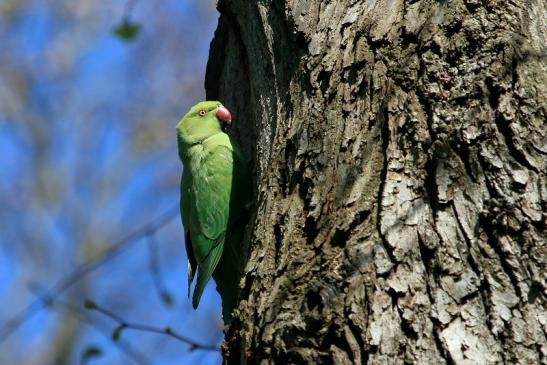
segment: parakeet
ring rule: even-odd
[[[232,138],[223,131],[224,127],[231,124],[231,112],[218,101],[204,101],[193,106],[177,125],[178,152],[183,165],[180,206],[183,225],[185,232],[188,261],[188,296],[197,269],[197,280],[192,299],[194,310],[198,305],[208,280],[213,276],[222,299],[224,321],[229,322],[237,300],[239,281],[243,255],[241,244],[244,227],[246,223],[249,192],[249,184],[246,164]]]

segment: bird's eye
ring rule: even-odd
[[[199,110],[198,115],[202,117],[206,115],[206,110],[202,109],[203,110]]]

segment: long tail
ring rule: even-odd
[[[221,258],[223,251],[223,244],[218,244],[213,248],[207,256],[202,262],[198,262],[198,274],[197,283],[193,294],[192,303],[194,309],[196,309],[200,301],[202,295],[207,283],[211,277]]]

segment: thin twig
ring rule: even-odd
[[[113,341],[111,337],[110,331],[103,328],[97,323],[92,320],[83,310],[76,306],[70,303],[58,300],[52,303],[51,308],[55,310],[62,310],[71,312],[75,316],[82,322],[87,324],[94,328],[114,343],[115,347],[116,346],[131,359],[136,363],[140,365],[149,365],[150,361],[142,354],[133,349],[129,344],[124,341]]]
[[[190,345],[190,351],[197,349],[212,351],[220,351],[219,346],[202,344],[175,332],[168,326],[163,329],[144,324],[130,323],[117,314],[108,309],[104,308],[89,300],[85,300],[84,306],[89,310],[94,310],[110,318],[119,324],[114,331],[114,337],[118,337],[122,330],[128,329],[159,334],[166,335],[186,344]]]
[[[155,233],[153,232],[147,236],[147,240],[149,253],[149,267],[153,282],[157,293],[164,304],[171,306],[173,301],[171,296],[169,292],[167,291],[166,286],[161,275],[160,269],[159,248]]]
[[[7,321],[0,328],[0,344],[4,341],[25,322],[54,301],[64,292],[82,278],[119,255],[133,243],[138,241],[138,239],[160,229],[178,215],[178,204],[169,210],[157,219],[145,225],[117,241],[100,255],[77,268],[58,282],[48,290],[44,292],[43,296],[33,301],[17,314]]]
[[[126,21],[129,19],[130,15],[134,8],[137,2],[137,0],[128,0],[125,4],[123,12],[123,17],[122,19]]]

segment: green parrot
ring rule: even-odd
[[[193,106],[177,125],[178,152],[183,165],[180,206],[183,226],[185,230],[185,241],[188,260],[188,296],[190,296],[190,288],[197,270],[197,283],[194,290],[192,301],[194,309],[198,306],[200,299],[208,281],[213,276],[222,299],[224,321],[228,324],[237,301],[239,280],[241,275],[243,253],[241,246],[243,231],[248,218],[247,210],[250,189],[246,163],[230,136],[223,131],[225,126],[231,125],[231,112],[218,101],[204,101]]]

